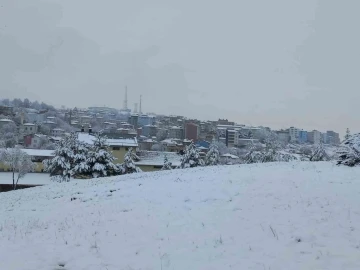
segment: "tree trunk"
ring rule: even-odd
[[[13,169],[12,171],[13,185],[13,190],[15,190],[15,172]]]

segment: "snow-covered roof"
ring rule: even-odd
[[[12,120],[8,119],[0,119],[0,122],[14,122]]]
[[[54,128],[53,131],[65,131],[63,129],[59,128]]]
[[[181,156],[173,152],[161,152],[149,151],[145,151],[140,154],[140,161],[136,162],[135,161],[136,165],[141,165],[158,166],[162,166],[164,163],[164,157],[167,156],[169,162],[170,162],[175,166],[179,166],[181,162],[180,163]]]
[[[20,149],[24,152],[30,156],[48,157],[53,157],[54,155],[54,150],[35,149]]]
[[[46,124],[56,124],[56,123],[52,121],[47,120],[42,123]]]
[[[227,153],[228,154],[224,154],[220,156],[222,157],[226,157],[234,159],[239,159],[239,157],[238,156]]]
[[[107,144],[110,146],[117,146],[134,147],[138,147],[138,143],[136,139],[137,138],[129,139],[131,138],[127,139],[107,139]],[[88,144],[93,144],[95,138],[94,136],[87,133],[78,133],[78,138],[79,140]]]
[[[22,125],[26,126],[35,126],[35,124],[31,123],[26,123]]]

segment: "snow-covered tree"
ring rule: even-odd
[[[204,161],[201,159],[199,150],[197,149],[193,143],[192,143],[188,146],[187,146],[184,154],[181,159],[181,163],[180,168],[190,168],[204,165]]]
[[[96,178],[101,177],[109,176],[118,174],[118,170],[114,162],[116,158],[114,157],[109,149],[108,145],[106,141],[107,138],[100,133],[96,133],[93,145],[90,148],[86,161],[88,165],[88,170],[92,177]]]
[[[71,167],[71,175],[75,178],[79,178],[86,177],[91,174],[91,170],[87,159],[89,153],[90,147],[90,145],[85,143],[78,140],[78,134],[76,133],[71,133],[69,140],[69,145],[72,152],[73,156]]]
[[[218,148],[218,146],[214,144],[211,144],[208,153],[206,154],[205,161],[205,165],[210,166],[214,165],[218,165],[220,161],[220,154]]]
[[[124,162],[120,165],[117,166],[120,173],[121,174],[125,174],[136,173],[141,172],[141,169],[136,166],[133,160],[133,156],[134,156],[132,149],[130,148],[128,152],[125,154],[124,158]]]
[[[360,133],[357,134],[351,135],[350,136],[350,137],[342,143],[337,153],[338,154],[338,158],[337,165],[344,165],[352,167],[357,165],[360,164]]]
[[[351,135],[350,130],[349,128],[346,129],[345,140],[349,139]]]
[[[221,155],[222,155],[226,154],[230,152],[229,148],[227,147],[225,143],[218,141],[213,142],[212,144],[216,145],[220,154]]]
[[[162,168],[160,169],[163,170],[172,170],[172,163],[169,161],[167,156],[165,154],[164,159],[164,164]]]
[[[324,147],[322,143],[320,143],[312,152],[309,159],[311,161],[326,161],[331,160],[326,152]]]
[[[54,159],[44,160],[44,167],[45,171],[49,172],[52,179],[61,182],[66,181],[70,181],[70,177],[74,175],[84,174],[88,174],[88,167],[86,163],[86,158],[88,147],[84,144],[79,142],[76,133],[72,133],[61,140],[56,144],[56,148],[54,151]]]
[[[165,129],[159,129],[156,135],[156,140],[158,141],[162,141],[166,139],[168,135],[168,131]]]
[[[19,136],[17,127],[15,123],[11,122],[8,122],[10,123],[5,125],[1,128],[0,133],[0,141],[2,141],[5,147],[9,148],[13,148],[18,142],[18,136]]]
[[[0,154],[0,159],[5,165],[9,167],[10,171],[12,172],[13,188],[15,190],[20,179],[21,179],[29,172],[31,172],[35,170],[35,164],[31,161],[31,157],[24,152],[18,147],[14,147],[16,148],[11,148],[2,150]]]

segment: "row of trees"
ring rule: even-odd
[[[255,145],[251,145],[247,152],[242,159],[242,163],[248,164],[255,163],[278,162],[288,162],[297,160],[298,158],[291,154],[285,152],[281,145],[277,143],[277,141],[271,138],[265,139],[265,147],[259,147]],[[209,150],[203,160],[199,151],[194,144],[190,144],[186,149],[184,154],[181,159],[181,165],[177,168],[189,168],[201,166],[210,166],[219,165],[221,160],[220,158],[221,154],[228,152],[222,144],[214,143],[210,145]],[[318,161],[327,161],[331,159],[326,152],[323,144],[319,144],[316,148],[310,150],[310,152],[302,155],[301,160]],[[164,164],[162,170],[169,170],[173,167],[171,163],[165,155]]]
[[[70,180],[70,178],[94,178],[118,175],[140,172],[141,170],[135,166],[133,159],[133,154],[131,148],[125,156],[123,164],[115,164],[115,158],[110,151],[106,142],[106,138],[99,133],[96,134],[93,144],[89,144],[79,141],[77,133],[71,133],[71,135],[58,142],[54,151],[55,158],[44,161],[45,171],[49,172],[52,179],[61,182]]]

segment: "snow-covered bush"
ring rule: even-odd
[[[193,143],[192,143],[188,146],[187,146],[184,154],[181,159],[181,163],[180,168],[190,168],[204,165],[204,161],[201,159],[199,150],[197,149]]]
[[[164,163],[162,168],[160,169],[163,170],[172,170],[172,164],[168,159],[166,155],[164,157]]]
[[[329,161],[330,159],[330,158],[326,152],[322,143],[320,143],[312,152],[309,159],[311,161]]]
[[[218,148],[219,147],[215,144],[211,144],[208,153],[206,154],[205,161],[205,165],[209,166],[218,165],[220,161],[220,154]]]
[[[338,155],[338,159],[337,164],[340,165],[344,165],[352,167],[357,165],[360,164],[360,133],[352,135],[342,143],[337,153]]]
[[[141,172],[141,169],[136,166],[133,160],[134,153],[133,152],[131,148],[130,148],[128,152],[125,154],[123,163],[119,165],[117,165],[117,170],[118,170],[120,174],[125,174],[136,173]]]
[[[2,150],[0,154],[0,161],[2,161],[5,165],[9,167],[10,171],[12,172],[13,188],[15,190],[20,179],[24,177],[28,172],[31,172],[35,170],[35,164],[31,161],[31,157],[24,152],[18,147],[14,147],[16,148],[4,149]]]

